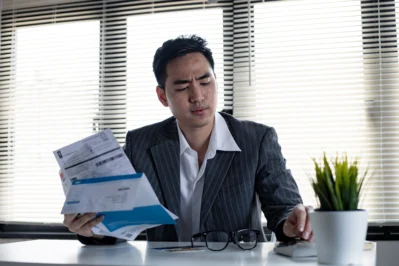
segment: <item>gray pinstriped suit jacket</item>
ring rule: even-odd
[[[290,172],[285,166],[285,160],[282,155],[275,130],[267,126],[248,121],[240,121],[225,113],[221,113],[227,124],[234,139],[242,151],[236,152],[217,151],[216,157],[208,161],[204,176],[204,183],[200,219],[200,231],[219,230],[233,231],[246,228],[261,230],[260,216],[256,194],[258,195],[262,210],[266,215],[268,228],[279,235],[277,226],[286,218],[295,205],[302,202],[297,186]],[[126,139],[125,151],[136,171],[145,173],[161,203],[172,212],[179,216],[180,212],[180,181],[179,142],[176,119],[172,117],[161,122],[128,132]],[[160,226],[147,230],[147,241],[178,241],[179,219],[176,225]],[[266,241],[262,233],[259,241]]]

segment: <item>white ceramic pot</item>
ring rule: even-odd
[[[343,265],[354,264],[359,264],[361,260],[364,244],[366,238],[368,222],[368,218],[367,211],[363,210],[349,211],[319,211],[310,212],[310,220],[312,225],[314,238],[317,251],[318,262],[321,264]]]

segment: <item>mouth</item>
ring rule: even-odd
[[[196,108],[190,111],[194,114],[197,115],[201,115],[209,108],[202,107],[200,108]]]

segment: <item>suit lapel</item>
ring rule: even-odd
[[[177,126],[176,122],[173,121],[167,124],[159,133],[157,137],[159,141],[159,143],[153,146],[151,150],[160,183],[163,191],[167,209],[169,210],[178,216],[180,215],[180,156],[179,158],[180,148],[178,139]],[[178,218],[176,225],[177,232],[179,232],[179,220]]]
[[[202,197],[200,221],[200,228],[202,228],[203,224],[206,219],[215,200],[217,196],[223,182],[229,169],[236,152],[222,151],[217,151],[216,156],[212,159],[207,161],[206,169],[204,177],[205,177]]]

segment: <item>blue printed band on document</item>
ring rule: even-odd
[[[134,240],[141,231],[163,224],[174,224],[178,217],[161,205],[152,187],[144,173],[137,173],[110,130],[106,129],[55,151],[53,153],[60,167],[60,177],[66,199],[61,214],[90,213],[94,212],[104,216],[104,220],[91,229],[96,234],[112,236],[129,240]]]
[[[171,224],[175,224],[175,217],[170,214],[159,202],[148,180],[142,172],[137,174],[94,178],[82,179],[73,181],[61,214],[97,212],[105,216],[102,223],[109,232],[113,232],[119,229],[127,226],[148,224],[148,225]]]

